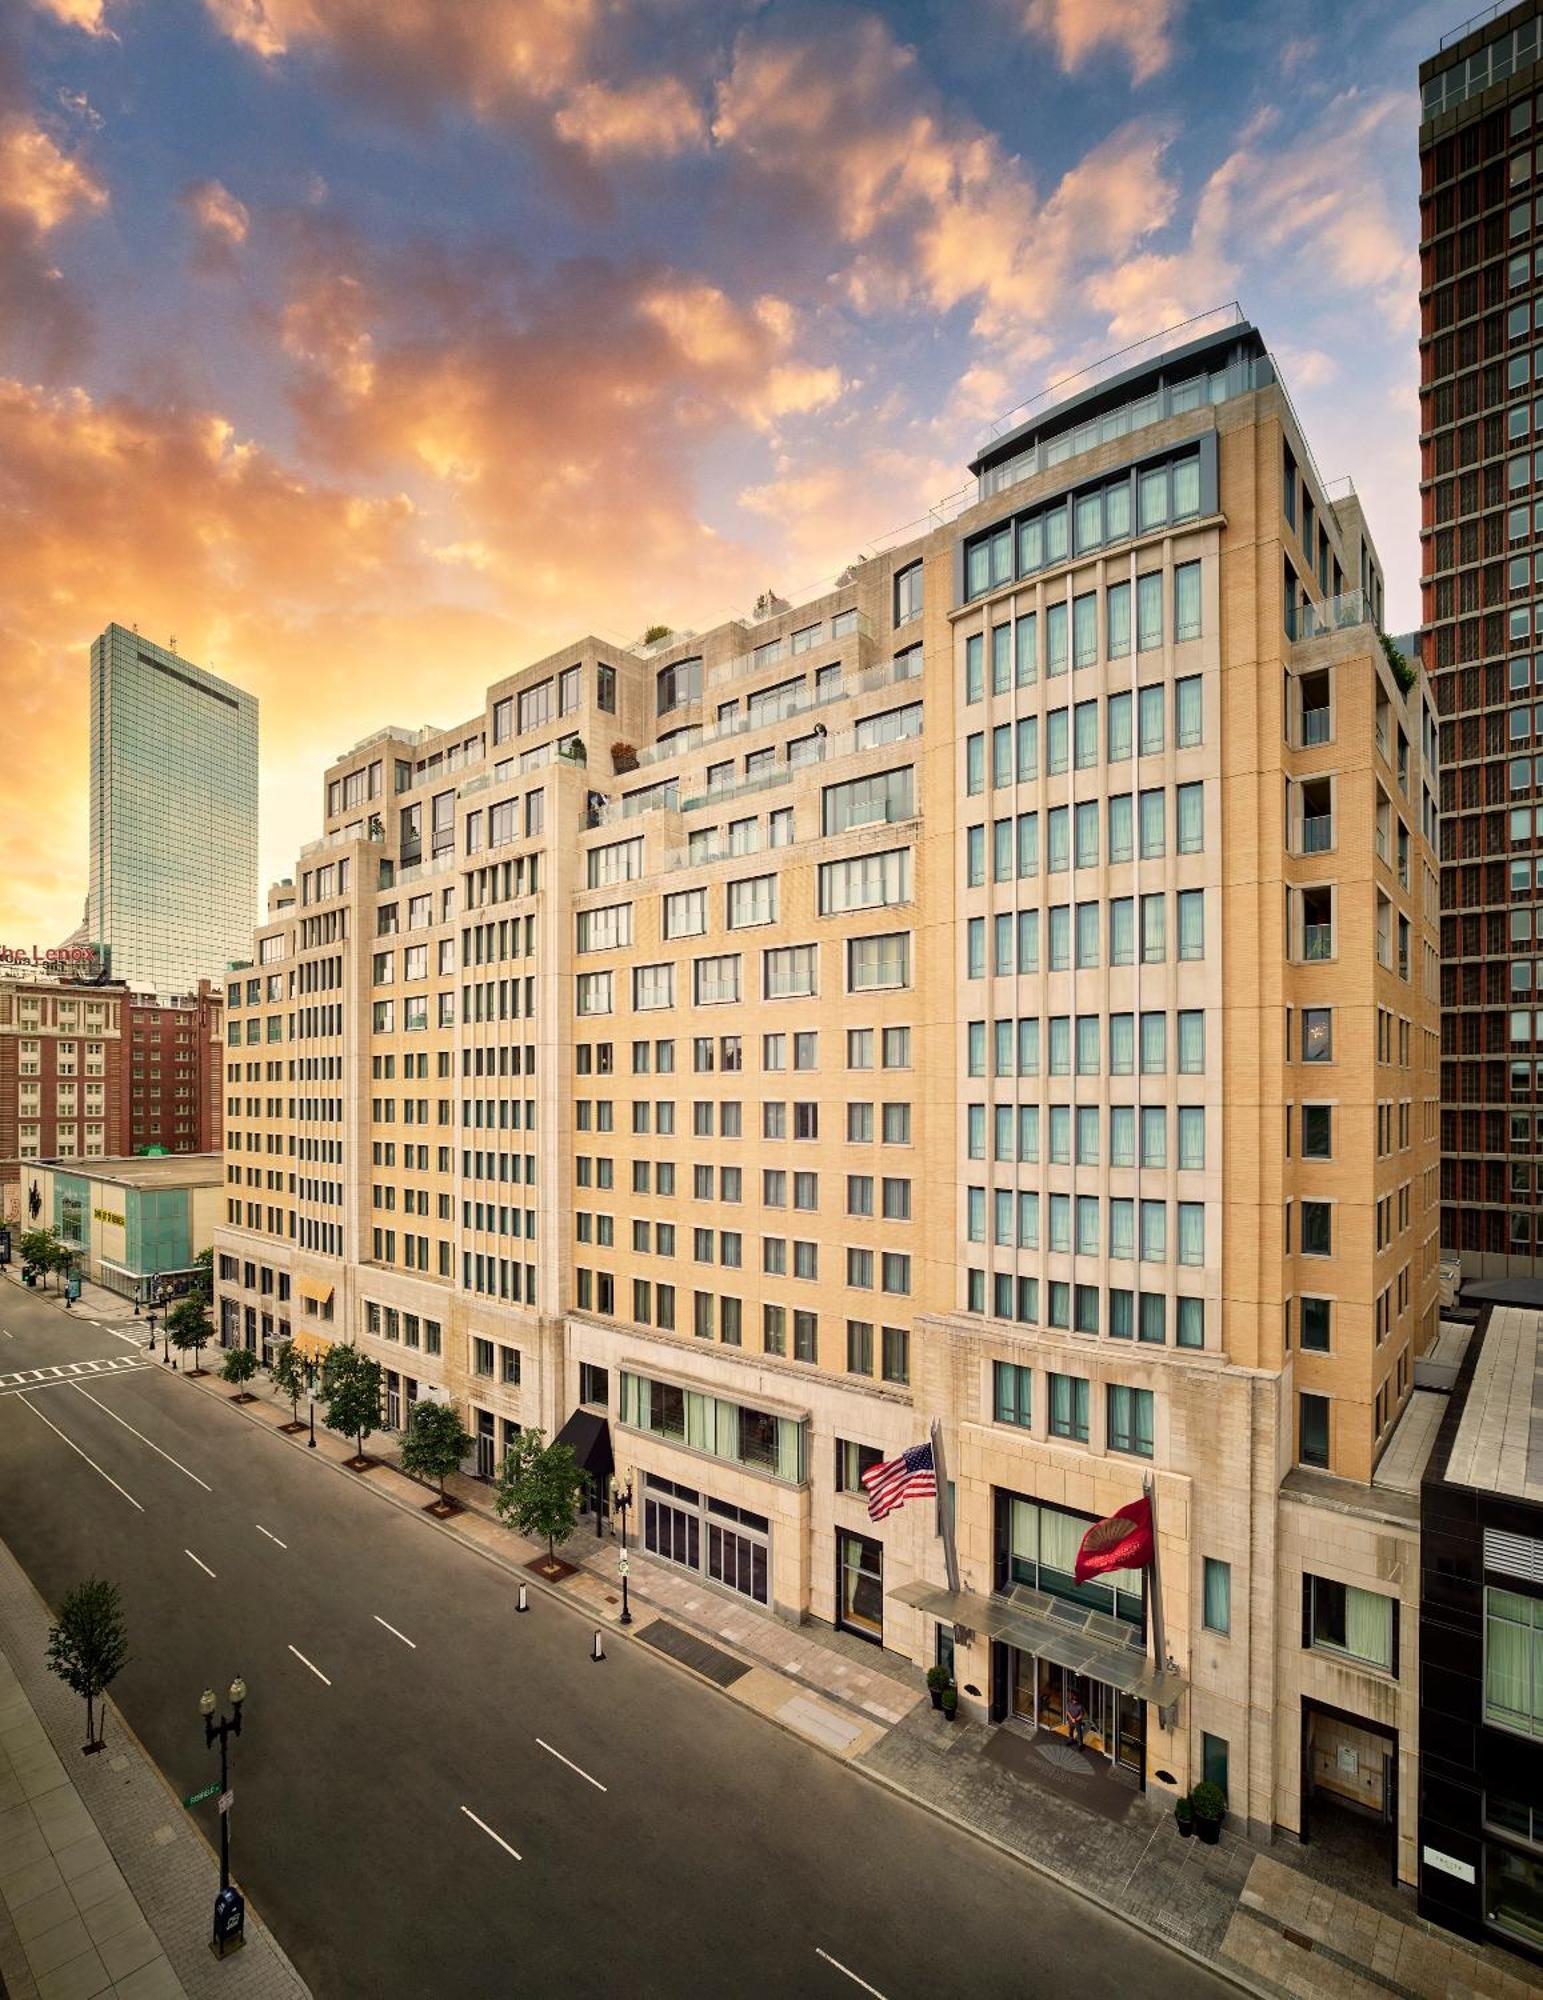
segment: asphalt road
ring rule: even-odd
[[[243,1737],[232,1745],[234,1874],[321,2000],[358,1996],[611,1993],[912,2000],[911,1996],[1178,1993],[1206,2000],[1237,1990],[1026,1869],[937,1821],[614,1633],[604,1663],[589,1661],[591,1621],[535,1591],[522,1618],[505,1572],[149,1364],[18,1386],[20,1371],[143,1353],[142,1337],[84,1323],[7,1285],[0,1286],[0,1519],[5,1539],[50,1605],[89,1572],[110,1576],[123,1589],[133,1657],[112,1692],[179,1795],[218,1776],[217,1753],[205,1749],[197,1695],[242,1673],[250,1688]],[[211,1804],[196,1809],[213,1839],[218,1825]]]

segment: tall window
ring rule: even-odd
[[[1485,1591],[1485,1721],[1535,1737],[1543,1737],[1543,1599],[1488,1586]]]
[[[1397,1607],[1393,1598],[1329,1579],[1304,1573],[1304,1646],[1338,1653],[1389,1672],[1397,1671]]]
[[[994,1411],[997,1422],[1028,1428],[1032,1426],[1032,1369],[999,1361],[993,1363]]]
[[[1206,1629],[1222,1634],[1230,1634],[1231,1567],[1229,1563],[1208,1557],[1203,1559],[1203,1622]]]
[[[896,573],[894,580],[894,625],[901,626],[920,616],[923,606],[923,564],[918,560]]]
[[[1150,1459],[1153,1455],[1153,1396],[1152,1391],[1111,1384],[1107,1388],[1107,1442],[1110,1450]]]

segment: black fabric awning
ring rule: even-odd
[[[580,1469],[602,1480],[608,1478],[615,1468],[607,1418],[586,1410],[577,1410],[571,1415],[553,1442],[571,1447]]]

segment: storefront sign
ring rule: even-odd
[[[121,1228],[125,1226],[125,1217],[121,1214],[102,1208],[94,1208],[92,1217],[99,1222],[116,1226]]]
[[[101,953],[95,945],[62,946],[46,948],[0,945],[0,968],[59,973],[94,975],[101,970]]]
[[[1476,1872],[1473,1866],[1425,1845],[1422,1851],[1423,1859],[1427,1866],[1452,1876],[1466,1884],[1473,1885],[1476,1881]]]

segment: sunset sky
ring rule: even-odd
[[[86,885],[87,651],[114,617],[250,688],[262,701],[263,881],[286,871],[318,822],[324,761],[376,726],[460,719],[490,681],[583,631],[634,638],[650,620],[701,626],[748,607],[763,586],[799,596],[957,488],[984,424],[1071,369],[1235,297],[1275,351],[1326,478],[1353,474],[1383,551],[1393,629],[1416,621],[1416,69],[1462,8],[1312,0],[963,0],[885,6],[713,0],[10,0],[0,8],[0,709],[0,943],[51,945],[78,922]]]

